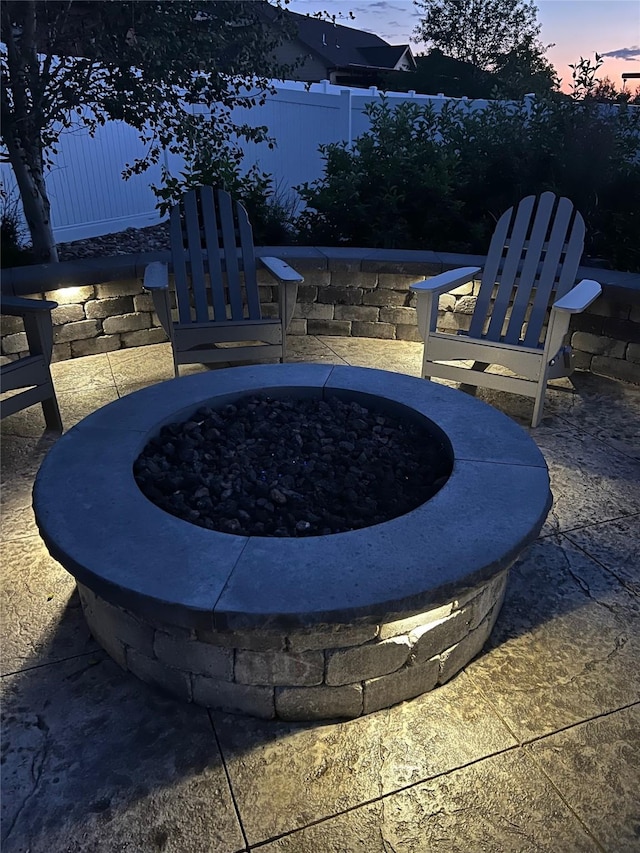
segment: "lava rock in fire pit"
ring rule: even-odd
[[[333,397],[323,400],[250,396],[217,410],[205,407],[195,412],[187,422],[167,425],[146,446],[134,464],[135,479],[147,498],[169,513],[200,526],[239,535],[297,537],[332,534],[378,524],[408,512],[429,499],[443,486],[452,471],[452,456],[446,440],[426,426]]]

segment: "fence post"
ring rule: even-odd
[[[340,110],[342,114],[342,119],[341,123],[344,130],[344,138],[349,149],[352,145],[352,94],[350,89],[342,89],[341,93]]]

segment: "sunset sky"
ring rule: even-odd
[[[604,56],[605,63],[599,73],[600,77],[609,76],[619,89],[622,84],[621,76],[623,72],[640,72],[640,0],[537,0],[538,20],[542,27],[541,40],[544,44],[555,43],[547,55],[563,81],[564,90],[572,78],[568,63],[577,62],[581,56],[593,59],[596,51]],[[346,25],[373,32],[393,44],[410,43],[414,53],[422,52],[425,46],[413,41],[413,31],[419,19],[419,13],[411,0],[310,0],[292,0],[288,8],[296,12],[313,13],[321,9],[333,14],[353,12],[355,19],[338,21]],[[633,91],[639,81],[630,81],[630,87]]]

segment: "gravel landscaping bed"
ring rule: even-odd
[[[156,225],[137,229],[132,227],[122,231],[76,241],[57,244],[59,261],[70,261],[84,258],[132,254],[148,251],[162,251],[170,249],[169,226],[167,221]]]

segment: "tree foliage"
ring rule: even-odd
[[[41,260],[57,260],[44,174],[62,131],[75,126],[85,127],[92,133],[109,119],[122,120],[136,129],[148,149],[145,157],[127,165],[125,175],[141,172],[158,161],[164,148],[190,159],[204,150],[210,158],[238,162],[242,155],[239,139],[265,140],[268,129],[234,122],[231,112],[235,106],[249,107],[263,100],[269,78],[279,76],[286,70],[274,64],[273,52],[287,32],[287,23],[279,17],[280,9],[267,6],[270,25],[266,25],[265,4],[235,0],[174,0],[170,2],[97,0],[4,0],[1,12],[2,139],[4,152],[13,167],[33,241],[34,254]]]
[[[427,45],[439,48],[448,56],[468,62],[483,70],[494,70],[509,56],[513,57],[524,51],[528,54],[543,56],[545,49],[538,40],[540,26],[537,21],[537,9],[533,0],[413,0],[422,17],[414,33]]]
[[[449,97],[489,98],[493,85],[493,75],[489,72],[483,71],[466,62],[447,56],[438,48],[434,48],[423,54],[415,56],[416,70],[411,72],[401,71],[389,71],[384,74],[380,88],[387,91],[405,92],[412,90],[418,93],[433,95],[441,93]]]
[[[519,98],[527,94],[533,94],[537,96],[545,96],[559,89],[560,80],[554,67],[544,56],[544,48],[531,36],[527,34],[517,46],[507,52],[497,56],[491,76],[494,84],[491,96],[501,98]]]
[[[640,86],[636,88],[635,94],[625,88],[618,90],[615,84],[609,77],[600,78],[596,75],[603,64],[602,56],[596,52],[594,60],[582,57],[575,63],[568,65],[572,70],[571,97],[575,100],[591,100],[603,103],[627,103],[633,105],[640,105]]]
[[[442,93],[448,97],[489,98],[521,98],[526,94],[545,95],[557,89],[559,84],[555,69],[545,58],[530,51],[526,43],[519,48],[500,57],[493,71],[482,70],[466,62],[444,55],[440,49],[434,48],[427,53],[416,56],[416,71],[408,73],[403,71],[386,72],[379,87],[389,91],[414,91],[424,94]]]

